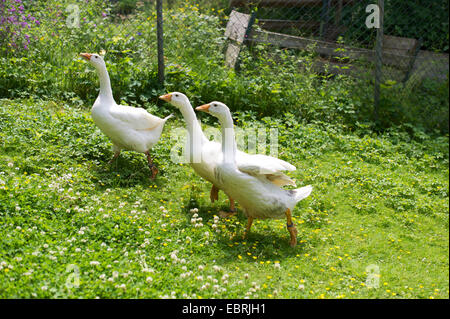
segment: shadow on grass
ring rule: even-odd
[[[123,189],[135,187],[137,185],[144,187],[148,187],[151,185],[155,185],[159,186],[167,182],[166,170],[161,168],[160,159],[154,157],[153,159],[155,164],[159,170],[158,174],[155,180],[151,180],[151,173],[145,155],[139,153],[123,151],[118,158],[109,164],[108,162],[112,157],[112,153],[110,158],[105,160],[105,159],[93,161],[91,167],[91,172],[96,185],[97,190],[103,191],[108,188],[119,188]]]
[[[247,219],[242,210],[238,206],[238,214],[227,218],[221,218],[220,224],[226,227],[219,233],[213,232],[216,241],[215,248],[221,250],[222,254],[215,259],[218,264],[230,264],[238,261],[259,262],[269,262],[281,261],[286,258],[290,258],[305,252],[308,248],[299,242],[296,247],[290,247],[289,242],[290,237],[289,233],[286,229],[284,234],[277,233],[273,225],[269,225],[268,229],[263,229],[265,223],[269,223],[269,220],[261,220],[261,223],[257,223],[258,219],[256,219],[248,235],[244,240],[243,236],[247,222]],[[228,200],[213,204],[209,203],[202,203],[192,192],[190,197],[184,200],[184,210],[186,218],[188,224],[193,214],[190,209],[198,208],[197,216],[202,218],[202,224],[214,223],[214,215],[219,216],[219,211],[229,209]],[[300,242],[302,232],[297,226],[299,233],[297,238]],[[209,256],[209,251],[205,249],[205,254]]]

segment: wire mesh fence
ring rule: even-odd
[[[229,28],[238,29],[243,26],[253,28],[251,35],[246,40],[251,43],[264,42],[286,48],[312,51],[320,55],[316,62],[318,69],[323,69],[323,63],[325,59],[332,73],[348,73],[359,76],[375,68],[377,33],[380,27],[383,28],[381,57],[383,70],[382,82],[391,85],[397,83],[405,84],[426,79],[445,81],[448,76],[448,45],[445,37],[448,32],[448,1],[430,1],[424,2],[412,1],[377,1],[325,0],[295,1],[261,0],[248,1],[240,0],[230,0],[230,7],[234,10],[252,15],[254,19],[253,25],[249,25],[248,15],[234,15],[230,22],[239,26],[228,25]],[[380,11],[380,2],[384,4],[384,10]],[[369,72],[374,78],[374,71]]]
[[[381,85],[383,94],[394,94],[400,97],[409,89],[428,83],[441,83],[448,80],[448,0],[416,1],[384,0],[215,0],[211,1],[163,0],[162,6],[164,55],[158,59],[157,22],[157,0],[68,1],[17,1],[7,0],[0,3],[0,48],[2,57],[26,58],[32,55],[37,56],[36,65],[42,60],[51,61],[41,70],[57,79],[33,90],[38,94],[50,94],[48,87],[56,88],[65,94],[82,96],[94,95],[86,76],[72,71],[80,67],[74,57],[79,50],[99,52],[103,50],[112,72],[120,70],[114,80],[115,94],[128,101],[145,102],[155,99],[164,90],[185,90],[188,94],[192,85],[205,86],[192,92],[194,100],[203,100],[211,97],[213,87],[219,99],[227,90],[217,85],[215,80],[208,81],[208,74],[219,73],[229,76],[222,68],[225,64],[232,70],[261,68],[261,64],[253,65],[256,59],[267,59],[267,67],[282,65],[279,54],[293,56],[285,72],[312,72],[323,75],[346,76],[363,80],[365,85]],[[28,78],[2,84],[1,90],[5,96],[25,86]],[[164,66],[165,88],[157,85],[161,80],[161,70]],[[383,62],[377,66],[380,76],[376,81],[377,57]],[[258,70],[245,75],[258,77]],[[267,55],[259,54],[266,49]],[[4,69],[5,74],[13,71]],[[200,76],[204,81],[197,81]]]

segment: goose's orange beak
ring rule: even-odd
[[[161,99],[167,102],[170,102],[172,98],[172,94],[166,94],[159,97],[159,99]]]
[[[86,53],[80,53],[80,57],[81,56],[87,60],[89,61],[91,58],[92,54]]]
[[[210,104],[206,104],[199,106],[195,108],[198,111],[202,111],[207,113],[209,112]]]

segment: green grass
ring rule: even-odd
[[[364,134],[364,128],[353,133],[344,127],[321,124],[301,124],[288,114],[278,120],[266,118],[257,120],[249,113],[235,114],[239,127],[262,125],[279,127],[280,157],[296,165],[298,170],[291,174],[300,185],[313,184],[313,195],[298,204],[293,213],[300,243],[294,249],[288,246],[289,235],[283,220],[256,221],[246,241],[241,239],[246,221],[241,210],[236,217],[215,222],[214,215],[228,205],[222,192],[219,203],[209,203],[209,184],[199,178],[189,166],[171,163],[169,151],[175,142],[170,136],[171,130],[184,125],[179,114],[167,124],[160,142],[153,151],[160,173],[155,182],[150,181],[145,158],[141,153],[123,152],[117,162],[108,167],[107,162],[112,156],[109,142],[94,125],[86,108],[53,101],[0,99],[0,282],[0,298],[158,298],[169,297],[184,298],[441,298],[449,298],[448,167],[448,137],[431,137],[415,130],[411,135],[393,130],[381,136]],[[366,284],[372,265],[379,268],[379,288],[370,288]],[[169,110],[162,106],[151,108],[155,114],[165,115]],[[191,221],[194,207],[198,209],[197,228]],[[74,284],[78,273],[79,287],[66,286],[67,282]]]

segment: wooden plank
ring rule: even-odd
[[[229,20],[227,24],[225,32],[225,36],[230,39],[234,40],[239,43],[243,42],[245,38],[246,31],[249,25],[250,21],[251,15],[241,13],[233,10],[230,15]]]
[[[262,7],[282,7],[287,8],[311,6],[321,6],[323,2],[320,0],[230,0],[229,7],[249,7],[253,6]],[[350,4],[355,2],[355,0],[343,0],[343,4]],[[333,3],[336,3],[340,0],[332,0]]]
[[[285,48],[299,49],[314,52],[325,56],[354,59],[361,59],[373,62],[375,62],[375,52],[372,50],[361,48],[357,48],[326,41],[312,39],[267,31],[253,30],[247,40],[251,43],[263,43],[275,45]],[[401,55],[388,52],[383,52],[383,63],[404,68],[405,64],[405,59],[409,59],[410,55]]]
[[[311,30],[318,29],[320,28],[320,22],[316,21],[296,20],[288,20],[268,19],[258,19],[258,24],[260,27],[270,31],[281,30],[288,28],[299,28]]]
[[[384,52],[400,55],[412,55],[415,51],[418,44],[418,39],[400,37],[384,35],[383,40],[383,46]]]
[[[414,65],[410,79],[421,80],[425,78],[432,79],[437,81],[444,82],[448,79],[449,69],[449,53],[438,53],[424,50],[420,50],[415,61]]]
[[[238,58],[240,50],[240,46],[236,44],[232,43],[230,43],[227,48],[227,50],[225,54],[225,65],[230,68],[234,68]]]
[[[328,56],[341,57],[348,57],[354,59],[364,58],[373,59],[374,54],[372,50],[354,48],[341,45],[336,43],[289,35],[266,31],[252,30],[248,39],[249,42],[264,43],[276,45],[285,48],[299,49],[303,50],[312,51]]]
[[[317,21],[293,20],[262,19],[258,19],[258,25],[262,28],[269,31],[282,31],[288,29],[298,29],[307,30],[316,34],[320,33],[319,32],[321,22]],[[338,36],[346,31],[347,27],[342,25],[338,25],[330,24],[327,29],[327,33],[325,35],[326,40],[335,40]]]

